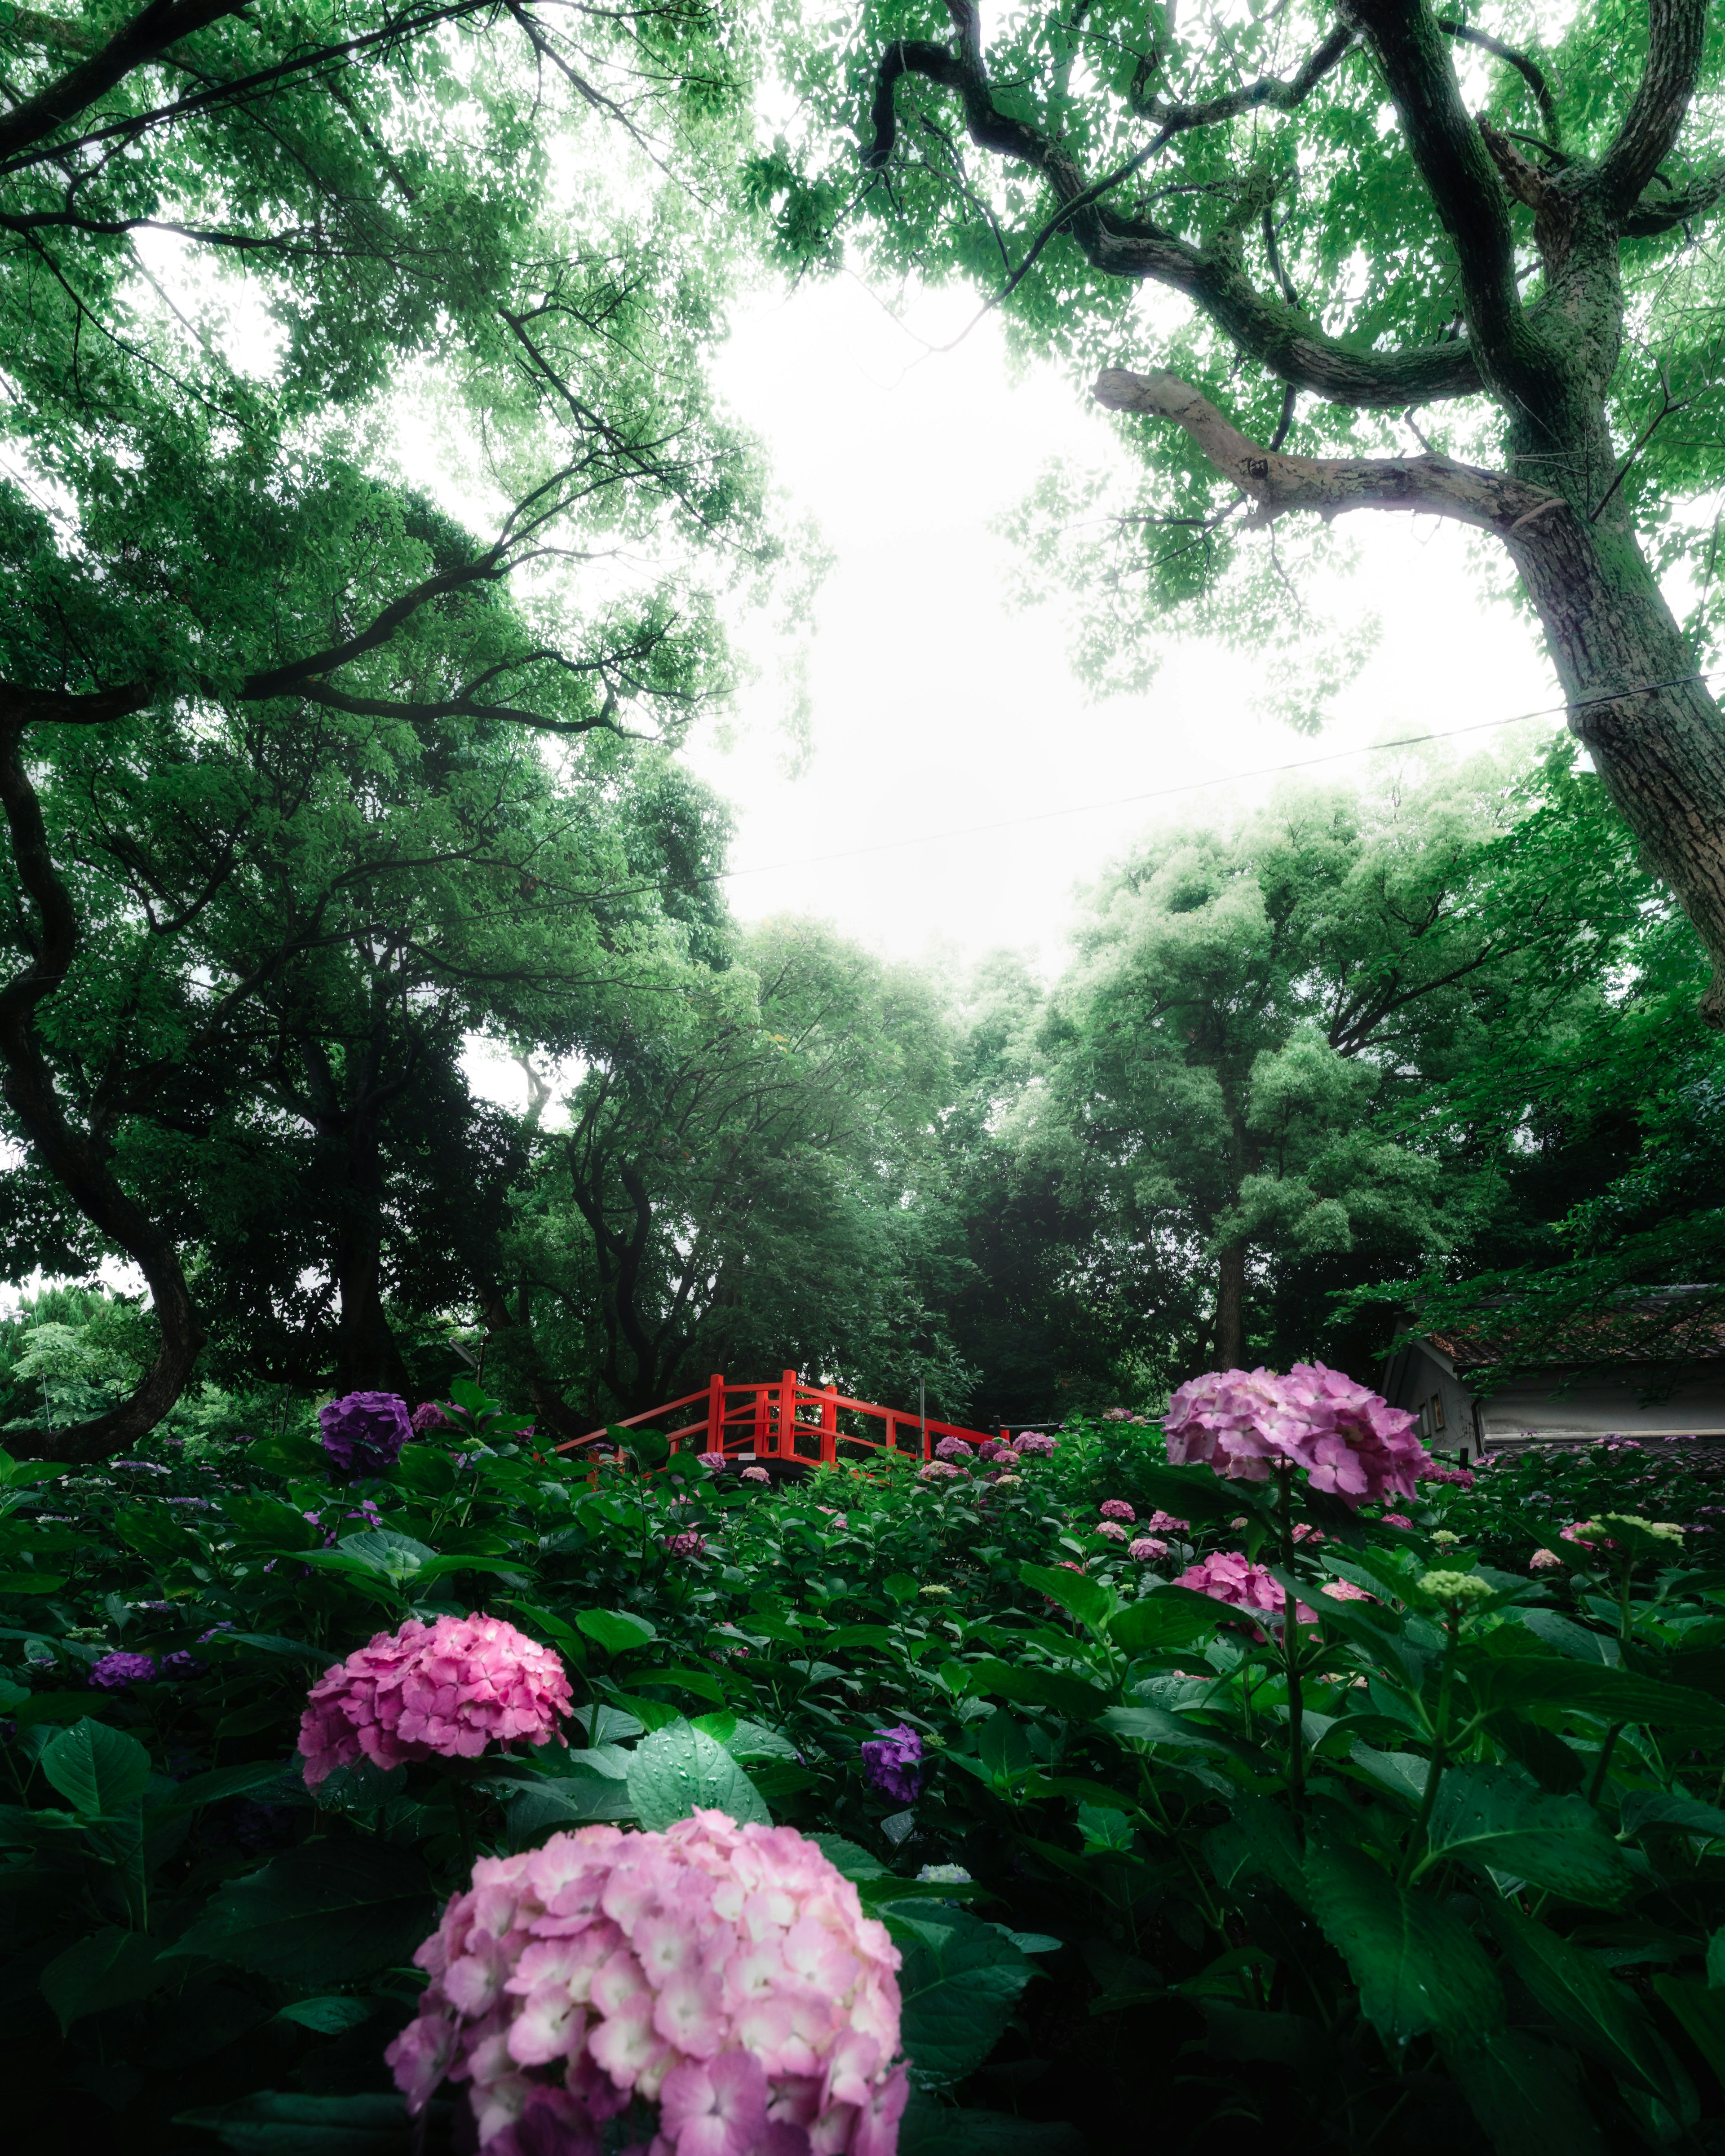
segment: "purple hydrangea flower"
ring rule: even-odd
[[[940,1440],[933,1450],[933,1455],[936,1459],[947,1461],[968,1462],[973,1456],[972,1448],[964,1440],[949,1435]]]
[[[197,1644],[205,1644],[221,1633],[234,1630],[234,1620],[219,1620],[203,1634],[199,1635]]]
[[[413,1410],[410,1419],[412,1430],[417,1436],[438,1429],[454,1427],[443,1405],[438,1403],[428,1401],[421,1404]]]
[[[726,1464],[726,1456],[721,1451],[704,1451],[697,1456],[700,1464],[711,1472],[716,1474],[723,1471]]]
[[[356,1392],[322,1407],[319,1417],[323,1449],[338,1467],[349,1475],[378,1474],[393,1466],[403,1447],[414,1433],[404,1401],[397,1394],[378,1392]]]
[[[891,1799],[909,1804],[920,1795],[922,1768],[922,1741],[919,1732],[906,1725],[877,1729],[875,1738],[864,1742],[860,1748],[865,1778],[872,1787]]]
[[[1014,1451],[1021,1455],[1050,1455],[1056,1448],[1056,1440],[1050,1436],[1031,1430],[1022,1433],[1014,1442]]]
[[[122,1691],[135,1685],[151,1683],[157,1676],[157,1665],[152,1656],[121,1651],[107,1654],[91,1666],[88,1677],[91,1687]]]
[[[202,1674],[208,1666],[197,1659],[186,1649],[170,1653],[163,1658],[161,1666],[161,1674],[163,1678],[188,1678]]]

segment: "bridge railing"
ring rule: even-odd
[[[661,1430],[674,1453],[690,1452],[824,1464],[886,1450],[926,1461],[942,1439],[952,1435],[974,1447],[991,1441],[994,1435],[911,1411],[887,1408],[801,1382],[793,1370],[786,1370],[778,1379],[737,1384],[715,1373],[704,1389],[629,1418],[608,1428],[644,1428],[686,1411],[698,1410],[675,1427]],[[595,1446],[605,1442],[609,1430],[602,1428],[556,1446],[560,1453]]]

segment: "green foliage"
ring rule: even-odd
[[[1387,2115],[1510,2147],[1620,2148],[1713,2132],[1721,2094],[1698,2065],[1722,2055],[1708,1980],[1725,1922],[1725,1816],[1714,1804],[1725,1722],[1717,1697],[1721,1588],[1703,1531],[1691,1551],[1655,1537],[1594,1551],[1558,1534],[1571,1517],[1668,1515],[1693,1482],[1634,1450],[1518,1464],[1408,1502],[1405,1530],[1299,1496],[1290,1522],[1262,1493],[1167,1466],[1154,1432],[1127,1421],[1070,1424],[1052,1456],[930,1483],[868,1462],[758,1490],[674,1458],[658,1474],[536,1456],[502,1401],[474,1387],[464,1407],[495,1439],[431,1431],[389,1476],[345,1484],[252,1446],[61,1481],[8,1491],[21,1536],[74,1527],[61,1589],[0,1602],[9,1635],[0,1914],[21,2000],[6,2060],[33,2059],[29,2102],[80,2107],[101,2060],[126,2066],[110,2104],[145,2156],[194,2130],[228,2148],[390,2148],[403,2131],[381,2059],[420,1981],[410,1957],[470,1861],[600,1820],[655,1830],[702,1805],[814,1833],[897,1943],[916,2102],[905,2141],[1023,2147],[1026,2156],[1118,2145],[1153,2076],[1174,2132],[1202,2136],[1250,2102],[1296,2146],[1322,2131],[1363,2156]],[[305,1689],[326,1662],[403,1614],[448,1609],[451,1579],[562,1651],[581,1707],[569,1745],[332,1774],[312,1799],[293,1754]],[[1245,1540],[1317,1614],[1295,1634],[1174,1584],[1189,1563]],[[1096,1532],[1105,1497],[1147,1514],[1177,1495],[1193,1521],[1151,1564]],[[906,1726],[922,1739],[915,1799],[875,1786],[860,1748],[878,1729]],[[83,1674],[115,1646],[157,1658],[152,1681],[101,1692]],[[1481,1595],[1435,1604],[1417,1584],[1433,1568],[1478,1579]],[[1568,1562],[1529,1575],[1532,1548],[1549,1543]],[[705,1553],[672,1559],[668,1543],[693,1527]],[[1301,1688],[1296,1752],[1288,1645]],[[282,1557],[288,1519],[311,1536]]]

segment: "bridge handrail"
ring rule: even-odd
[[[875,1450],[902,1451],[896,1440],[901,1427],[917,1433],[924,1460],[931,1457],[936,1440],[954,1437],[974,1448],[993,1441],[993,1435],[908,1410],[887,1408],[807,1383],[787,1370],[778,1380],[732,1382],[716,1372],[705,1389],[560,1443],[552,1449],[560,1454],[602,1443],[612,1430],[636,1428],[701,1401],[707,1409],[703,1418],[664,1434],[675,1453],[682,1449],[680,1440],[701,1436],[706,1449],[725,1451],[726,1436],[751,1440],[757,1457],[802,1459],[795,1449],[798,1437],[817,1439],[823,1463],[834,1462],[839,1441]],[[837,1431],[837,1415],[840,1411],[878,1419],[887,1425],[884,1438],[860,1437]],[[819,1420],[806,1420],[799,1411],[806,1404],[819,1408]]]

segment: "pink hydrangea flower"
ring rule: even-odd
[[[385,2052],[411,2115],[418,2116],[444,2078],[464,2083],[485,2156],[598,2156],[606,2124],[638,2099],[659,2107],[650,2156],[893,2156],[909,2083],[900,2051],[899,1957],[883,1924],[863,1915],[855,1887],[794,1829],[736,1825],[721,1812],[701,1810],[660,1833],[626,1833],[606,1825],[555,1835],[536,1851],[478,1861],[469,1891],[452,1897],[438,1930],[415,1956],[431,1977],[416,2018]]]
[[[920,1479],[925,1481],[949,1481],[959,1478],[961,1471],[950,1461],[936,1459],[925,1463],[918,1471]]]
[[[701,1557],[706,1554],[707,1546],[706,1537],[695,1530],[686,1530],[666,1537],[665,1543],[666,1551],[673,1557],[686,1558]]]
[[[1285,1592],[1266,1567],[1251,1563],[1241,1552],[1216,1553],[1179,1575],[1174,1584],[1233,1606],[1263,1612],[1279,1618],[1284,1614]],[[1301,1603],[1296,1603],[1296,1622],[1315,1622],[1317,1614]]]
[[[1189,1521],[1176,1517],[1159,1508],[1153,1512],[1146,1525],[1152,1533],[1183,1532],[1189,1531],[1190,1524]]]
[[[1292,1539],[1296,1544],[1308,1543],[1315,1545],[1324,1542],[1327,1539],[1321,1532],[1310,1523],[1302,1522],[1296,1524],[1292,1532]]]
[[[973,1449],[966,1440],[950,1435],[942,1438],[934,1448],[934,1457],[940,1460],[955,1462],[968,1462],[973,1456]]]
[[[479,1755],[489,1743],[524,1739],[536,1746],[558,1735],[556,1717],[571,1713],[571,1688],[557,1656],[501,1620],[473,1614],[464,1620],[444,1614],[430,1625],[410,1618],[393,1634],[380,1633],[317,1681],[309,1694],[298,1737],[306,1784],[316,1789],[335,1768],[367,1758],[385,1771],[407,1761]]]
[[[1367,1601],[1376,1602],[1377,1599],[1352,1583],[1339,1578],[1330,1579],[1321,1589],[1322,1595],[1340,1601]]]
[[[1134,1509],[1127,1502],[1118,1499],[1108,1499],[1101,1504],[1099,1510],[1102,1518],[1132,1524],[1136,1519]]]
[[[1548,1548],[1540,1548],[1534,1551],[1530,1560],[1530,1570],[1538,1571],[1562,1568],[1563,1561],[1559,1554]]]
[[[1391,1491],[1412,1497],[1417,1474],[1430,1457],[1414,1434],[1414,1418],[1344,1375],[1318,1363],[1296,1363],[1285,1377],[1264,1368],[1213,1373],[1188,1382],[1174,1394],[1164,1424],[1170,1461],[1207,1463],[1223,1476],[1261,1481],[1284,1462],[1307,1471],[1314,1487],[1332,1491],[1350,1504],[1380,1499]]]
[[[1417,1471],[1417,1480],[1452,1485],[1465,1490],[1471,1490],[1475,1483],[1475,1473],[1461,1466],[1429,1458],[1427,1463]]]
[[[1400,1528],[1411,1529],[1413,1523],[1409,1517],[1395,1512],[1387,1512],[1381,1515],[1381,1523]]]
[[[1165,1541],[1157,1537],[1144,1535],[1131,1542],[1127,1553],[1130,1558],[1141,1563],[1157,1561],[1168,1556],[1170,1545]]]
[[[1584,1520],[1570,1523],[1560,1531],[1560,1539],[1591,1549],[1615,1549],[1618,1546],[1616,1541],[1604,1533],[1598,1522]]]
[[[698,1463],[712,1473],[721,1472],[726,1465],[726,1457],[722,1451],[704,1451],[697,1455]]]
[[[1128,1529],[1116,1519],[1106,1519],[1100,1522],[1093,1532],[1098,1535],[1115,1543],[1126,1543],[1128,1539]]]
[[[757,1483],[768,1482],[771,1479],[768,1471],[765,1467],[757,1465],[752,1465],[742,1469],[740,1479]]]
[[[1014,1445],[1014,1452],[1021,1456],[1045,1456],[1051,1455],[1056,1448],[1057,1441],[1054,1437],[1040,1432],[1024,1431],[1018,1437]]]

